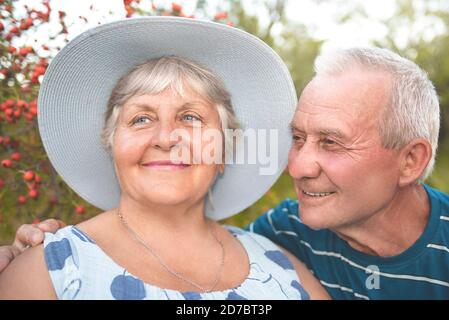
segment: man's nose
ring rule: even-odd
[[[318,154],[319,152],[319,145],[312,141],[307,141],[299,148],[293,146],[290,151],[288,167],[290,175],[295,179],[310,178],[315,178],[319,176],[321,171]]]

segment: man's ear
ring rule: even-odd
[[[401,170],[399,179],[399,183],[400,187],[408,185],[417,181],[421,177],[429,162],[432,156],[432,149],[431,145],[427,140],[423,139],[414,139],[404,147],[402,149],[400,153],[401,161]]]

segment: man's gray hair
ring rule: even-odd
[[[393,149],[398,149],[403,147],[414,139],[421,138],[426,139],[432,146],[432,156],[420,179],[421,181],[426,179],[432,171],[434,165],[437,148],[440,122],[440,113],[438,96],[432,83],[425,72],[413,62],[387,49],[364,47],[357,47],[325,52],[318,57],[315,62],[315,68],[316,76],[325,75],[338,75],[352,69],[373,70],[383,71],[392,76],[392,84],[390,101],[384,110],[378,125],[379,134],[384,148]]]

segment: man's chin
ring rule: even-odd
[[[310,228],[315,230],[328,229],[332,227],[329,220],[321,214],[317,213],[310,213],[306,211],[304,214],[301,210],[301,212],[299,217],[301,221],[301,222]]]

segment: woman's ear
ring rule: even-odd
[[[414,139],[402,149],[400,155],[402,159],[401,162],[401,170],[399,180],[399,186],[405,186],[415,182],[420,179],[430,160],[432,156],[432,148],[430,144],[427,140],[423,139]]]

